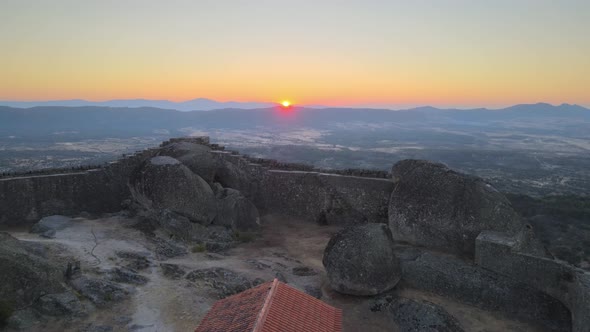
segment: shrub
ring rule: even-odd
[[[13,314],[14,310],[13,306],[6,302],[2,301],[0,301],[0,327],[2,327],[6,325],[11,315]]]
[[[205,244],[197,244],[191,248],[191,252],[195,253],[204,252],[206,251],[206,247]]]
[[[256,239],[256,233],[254,232],[242,232],[235,230],[232,235],[234,240],[238,242],[244,243],[251,242]]]

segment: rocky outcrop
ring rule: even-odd
[[[398,260],[395,255],[393,238],[389,229],[386,224],[366,224],[345,229],[339,232],[331,238],[324,252],[323,263],[327,272],[331,287],[338,292],[353,295],[375,295],[393,288],[399,281],[401,277],[401,271]]]
[[[130,188],[134,199],[145,208],[151,210],[158,210],[167,209],[186,217],[192,221],[207,225],[214,219],[217,211],[215,197],[209,184],[177,160],[167,156],[158,156],[150,159],[143,163],[130,178]]]
[[[207,251],[215,252],[224,250],[233,246],[235,242],[232,229],[224,225],[211,224],[206,226],[192,222],[187,218],[165,209],[153,214],[149,215],[144,222],[150,222],[155,224],[161,233],[167,238],[178,240],[188,245],[195,244],[200,244],[204,245]],[[156,249],[157,253],[169,258],[174,257],[168,254],[178,255],[177,250],[174,249],[177,245],[166,239],[160,238],[157,244],[162,250]],[[231,213],[231,211],[227,211],[223,213]]]
[[[66,290],[61,283],[63,280],[62,272],[56,267],[52,265],[45,259],[32,252],[21,242],[7,233],[0,232],[0,300],[15,309],[29,306],[36,302],[41,296],[48,294],[56,294],[65,292]]]
[[[436,331],[441,332],[460,332],[464,331],[457,319],[451,315],[441,307],[433,303],[422,300],[416,300],[405,298],[393,298],[389,297],[383,305],[378,306],[378,311],[384,312],[387,315],[397,324],[400,331],[406,332]],[[374,306],[372,309],[375,310]]]
[[[35,303],[34,308],[41,314],[49,316],[68,316],[70,317],[75,316],[79,317],[84,316],[88,313],[80,301],[77,296],[70,292],[62,292],[64,293],[50,294],[43,296]]]
[[[322,224],[347,225],[355,225],[367,223],[387,222],[387,207],[394,183],[388,179],[372,178],[348,177],[339,175],[308,172],[293,172],[273,170],[269,170],[264,175],[261,193],[264,208],[269,212],[274,213],[293,216]]]
[[[158,156],[147,160],[136,172],[131,178],[130,183],[131,191],[135,200],[143,210],[142,214],[151,220],[155,220],[157,224],[176,238],[188,242],[211,243],[212,250],[218,247],[215,242],[228,242],[218,240],[218,233],[226,233],[222,231],[213,234],[201,226],[213,224],[234,230],[245,231],[259,227],[260,219],[258,211],[254,204],[237,190],[230,188],[225,188],[218,182],[212,183],[214,189],[204,180],[193,172],[183,163],[169,156]],[[208,152],[199,150],[199,145],[192,143],[175,143],[164,147],[162,151],[170,153],[192,152],[199,151],[203,153]],[[196,156],[192,156],[190,160],[195,168],[199,161]],[[214,167],[206,166],[208,176],[214,173]],[[224,239],[231,240],[231,236],[225,236]],[[210,155],[206,160],[211,161]]]
[[[184,269],[178,265],[174,264],[161,263],[160,265],[162,272],[164,276],[170,279],[177,280],[182,279],[186,273]]]
[[[185,279],[195,282],[203,281],[209,286],[215,289],[219,297],[222,298],[241,292],[263,283],[263,280],[257,279],[252,280],[231,270],[220,268],[209,268],[205,269],[195,270],[186,275]]]
[[[217,169],[217,162],[211,157],[211,148],[208,146],[191,142],[185,142],[181,141],[168,144],[161,148],[159,155],[172,157],[176,159],[191,170],[194,173],[209,183],[213,183]]]
[[[139,274],[135,271],[131,269],[122,267],[116,267],[109,270],[108,276],[110,280],[119,283],[124,283],[138,285],[143,285],[147,283],[149,279],[146,277]]]
[[[118,284],[100,278],[84,276],[80,276],[69,281],[69,284],[83,296],[87,298],[91,301],[98,307],[107,307],[114,302],[118,302],[128,298],[130,294],[134,291],[132,288],[122,286]]]
[[[526,321],[533,321],[550,327],[556,331],[568,331],[570,321],[568,309],[559,301],[546,294],[531,287],[530,282],[519,282],[515,279],[506,277],[476,265],[472,261],[462,259],[452,255],[434,252],[414,247],[397,248],[397,252],[402,268],[402,275],[401,286],[424,291],[459,301],[486,310],[497,311],[514,318]],[[543,272],[539,271],[534,278],[545,277]],[[498,255],[500,260],[504,259],[505,255]],[[513,264],[511,268],[518,266]]]
[[[72,218],[66,216],[58,215],[51,216],[45,217],[39,221],[31,227],[31,233],[42,234],[47,234],[47,232],[55,232],[59,230],[62,230],[73,224],[72,223]]]
[[[418,245],[472,257],[474,255],[475,239],[482,230],[500,231],[515,236],[523,229],[524,225],[517,214],[512,208],[506,197],[482,179],[453,171],[443,164],[420,160],[403,160],[394,165],[392,169],[395,185],[389,204],[389,225],[395,239]]]
[[[255,229],[260,225],[260,217],[257,209],[252,202],[245,197],[237,190],[229,188],[222,188],[217,191],[218,207],[217,215],[213,223],[215,225],[225,226],[235,230],[245,231]]]
[[[148,252],[121,251],[116,251],[116,256],[120,258],[125,264],[124,266],[129,269],[132,269],[138,271],[144,270],[152,265],[149,259],[150,253]]]
[[[508,237],[501,233],[488,231],[480,234],[476,241],[476,255],[475,260],[478,265],[489,271],[493,271],[504,277],[521,282],[532,288],[548,294],[565,305],[571,313],[571,331],[578,332],[587,332],[590,325],[590,278],[590,272],[579,269],[563,261],[523,253],[518,250],[519,242],[513,238]],[[551,312],[543,314],[542,318],[549,321],[547,325],[554,324],[563,324],[567,319],[562,316],[556,318],[555,313],[560,312],[551,307]],[[562,330],[570,331],[569,326],[563,326]],[[526,301],[532,303],[536,301]]]

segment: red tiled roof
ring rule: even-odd
[[[319,300],[275,279],[273,282],[269,282],[216,302],[207,314],[195,332],[327,332],[342,332],[342,315],[341,310],[330,306]]]
[[[258,286],[216,302],[203,319],[201,323],[195,332],[233,332],[252,331],[258,316],[272,287],[273,282],[268,282]]]

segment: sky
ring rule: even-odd
[[[84,99],[93,101],[140,98],[179,101],[202,97],[225,101],[273,101],[289,100],[295,104],[318,104],[332,106],[412,106],[493,107],[524,103],[548,102],[554,104],[569,103],[590,106],[590,0],[416,0],[412,1],[282,0],[185,1],[111,0],[1,0],[0,8],[0,100],[41,100]]]

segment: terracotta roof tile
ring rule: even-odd
[[[340,309],[337,309],[313,297],[283,283],[279,283],[270,304],[266,318],[262,325],[261,329],[254,331],[257,332],[338,332],[342,330],[342,313]]]
[[[269,282],[217,302],[213,306],[195,332],[308,332],[342,332],[342,311],[330,306],[319,300],[275,279],[273,282]]]
[[[272,282],[268,282],[261,285],[218,301],[212,307],[204,318],[195,332],[235,332],[252,331],[257,318],[263,306],[269,292],[272,286]]]

